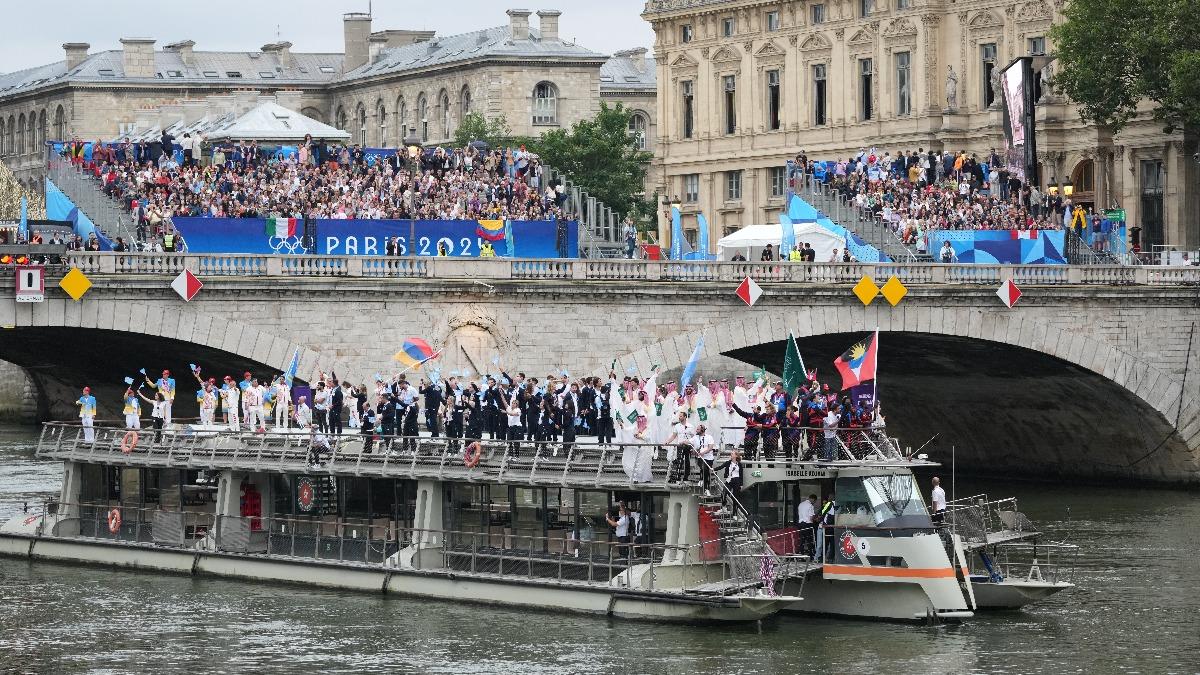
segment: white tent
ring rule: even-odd
[[[307,133],[315,140],[338,141],[346,141],[350,139],[350,134],[272,102],[264,102],[243,115],[205,133],[205,141],[228,140],[249,140],[285,142],[301,142]]]
[[[729,260],[738,252],[742,253],[748,261],[756,261],[760,259],[762,251],[767,244],[771,245],[777,257],[782,237],[782,226],[779,224],[750,225],[720,239],[717,244],[719,260]],[[796,247],[800,247],[806,241],[816,251],[816,262],[827,262],[836,249],[840,254],[845,242],[829,230],[814,223],[794,223]]]

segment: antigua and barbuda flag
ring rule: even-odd
[[[840,357],[833,362],[842,377],[842,390],[846,389],[875,378],[877,362],[878,330],[866,339],[856,343],[852,346]]]

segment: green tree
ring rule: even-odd
[[[1118,131],[1136,114],[1140,100],[1150,100],[1154,105],[1154,116],[1163,122],[1169,132],[1178,127],[1192,128],[1200,124],[1200,23],[1200,3],[1192,0],[1072,0],[1064,10],[1065,21],[1050,30],[1058,60],[1054,85],[1081,105],[1081,115],[1085,119]]]
[[[455,147],[464,147],[472,141],[484,141],[492,147],[497,147],[506,143],[511,135],[511,130],[507,123],[506,118],[502,115],[489,119],[478,113],[473,112],[466,115],[461,122],[455,132]]]
[[[570,130],[554,129],[529,142],[529,149],[538,154],[544,163],[566,174],[577,185],[619,213],[641,218],[646,214],[653,214],[654,205],[639,195],[644,191],[644,176],[652,154],[638,149],[637,139],[629,133],[629,123],[633,113],[620,104],[610,107],[602,102],[599,113],[593,119],[577,121]]]

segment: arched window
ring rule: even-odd
[[[551,82],[540,82],[535,87],[533,94],[533,107],[532,124],[537,125],[552,125],[557,124],[557,87]]]
[[[65,112],[63,106],[59,105],[56,110],[54,118],[54,132],[55,138],[52,140],[61,141],[66,141],[66,127]]]
[[[337,128],[343,131],[347,130],[348,122],[347,115],[343,107],[339,106],[336,113],[335,119]]]
[[[1072,174],[1071,180],[1074,193],[1089,193],[1094,192],[1094,162],[1090,159],[1086,159],[1077,164]]]
[[[460,95],[460,111],[459,120],[460,124],[471,112],[471,94],[468,86],[464,85],[461,90]]]
[[[441,123],[442,139],[448,139],[451,137],[451,119],[450,100],[448,95],[444,89],[439,93],[439,104],[441,116]]]
[[[639,111],[635,111],[630,118],[628,128],[631,135],[635,137],[638,150],[646,150],[647,142],[646,134],[648,126],[647,118],[645,114]]]
[[[7,138],[6,134],[8,128],[4,119],[0,117],[0,156],[4,156],[7,151]]]
[[[356,118],[358,134],[358,144],[365,147],[367,144],[367,116],[364,104],[359,103],[356,109]]]
[[[398,137],[397,146],[403,146],[408,134],[407,105],[404,95],[400,95],[397,100],[396,108],[397,112],[396,122],[399,130]]]
[[[26,116],[22,113],[19,118],[18,122],[16,148],[16,154],[21,155],[25,153],[26,141],[25,131],[26,123]]]
[[[5,146],[8,154],[14,154],[16,151],[16,120],[14,116],[10,115],[8,119],[7,130],[7,139]]]
[[[306,107],[301,110],[301,114],[314,120],[324,123],[325,117],[322,111],[313,107]]]
[[[388,117],[385,104],[382,100],[378,100],[376,106],[376,118],[378,129],[378,134],[377,139],[378,147],[386,147],[388,138],[387,135],[387,127]]]
[[[47,138],[48,129],[46,112],[44,109],[39,113],[38,124],[38,143],[39,145],[38,152],[41,152]]]
[[[418,94],[416,114],[418,126],[419,136],[422,143],[428,142],[429,137],[428,107],[425,93]]]
[[[37,152],[37,128],[36,113],[31,111],[28,117],[27,124],[28,145],[26,147],[26,152],[33,154]]]

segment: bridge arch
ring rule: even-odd
[[[1059,329],[1046,321],[1012,312],[965,308],[851,309],[844,307],[813,307],[781,312],[756,311],[649,345],[617,359],[622,369],[632,366],[644,373],[656,364],[668,371],[685,365],[701,333],[704,337],[703,358],[727,356],[780,373],[786,335],[795,335],[810,368],[819,367],[822,380],[840,381],[833,372],[832,359],[876,324],[881,332],[882,374],[881,397],[891,427],[915,447],[945,426],[957,433],[940,436],[941,458],[948,462],[951,444],[956,448],[960,471],[965,460],[1003,466],[1005,472],[1039,477],[1076,476],[1099,479],[1132,478],[1200,484],[1200,407],[1194,397],[1184,396],[1184,382],[1140,357],[1081,332]],[[1031,408],[1029,426],[1018,433],[1009,426],[1016,422],[995,406],[994,392],[971,387],[972,365],[982,361],[995,378],[987,385],[1011,395],[1020,408]],[[1086,432],[1114,426],[1113,415],[1127,423],[1125,432],[1096,437]],[[998,458],[997,448],[971,447],[990,441],[1002,446],[1007,440],[1023,444]],[[972,401],[983,408],[958,421],[950,419],[957,407],[967,409]],[[936,393],[921,388],[936,388],[961,406],[938,404]],[[916,422],[924,413],[941,415],[944,419]],[[905,360],[897,367],[896,347],[902,347]],[[914,384],[900,381],[901,373],[916,379]],[[1069,394],[1070,386],[1078,387],[1077,397]],[[1050,397],[1051,388],[1066,398]]]
[[[82,386],[91,386],[97,396],[101,418],[117,417],[124,376],[139,378],[138,368],[145,367],[152,377],[163,368],[169,368],[183,393],[193,382],[187,368],[193,362],[201,367],[203,376],[241,375],[244,370],[265,378],[283,371],[298,347],[301,356],[297,379],[305,380],[318,370],[350,373],[331,353],[315,350],[285,335],[265,331],[246,321],[206,313],[184,306],[175,311],[159,304],[119,299],[86,299],[77,303],[70,300],[46,299],[44,311],[17,314],[17,323],[0,331],[0,356],[27,371],[37,390],[39,418],[72,418],[77,412],[72,404]],[[196,405],[185,395],[176,405],[184,415]]]

